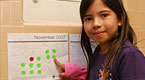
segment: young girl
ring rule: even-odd
[[[82,68],[72,63],[62,64],[55,59],[54,60],[56,64],[60,67],[61,67],[62,71],[60,71],[60,76],[79,80],[145,80],[145,59],[143,54],[135,47],[136,37],[134,32],[129,22],[128,17],[123,5],[122,0],[82,0],[80,8],[80,12],[82,23],[82,27],[81,42],[82,48],[85,54],[87,55],[86,58],[88,62],[88,69]],[[93,54],[90,43],[90,39],[92,39],[97,42],[99,43]]]

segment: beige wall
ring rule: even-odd
[[[58,31],[58,29],[60,33],[67,32],[70,30],[67,26],[67,25],[62,26],[51,25],[51,27],[47,25],[39,26],[41,25],[29,25],[25,26],[23,25],[22,14],[22,0],[4,0],[0,0],[0,80],[8,80],[8,59],[7,42],[7,33],[45,33],[54,32],[54,33]],[[145,0],[124,0],[124,3],[130,18],[131,23],[137,35],[138,41],[144,39],[145,39],[145,20]],[[139,48],[145,55],[145,41],[140,42],[142,43],[138,43]],[[73,31],[75,31],[75,28],[73,27],[71,33]],[[78,28],[77,25],[76,28]],[[9,2],[11,1],[11,3]]]

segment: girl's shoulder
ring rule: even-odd
[[[145,80],[145,76],[144,78],[145,72],[145,67],[144,69],[145,63],[145,58],[143,54],[139,49],[134,46],[128,41],[127,40],[124,44],[125,47],[123,48],[122,49],[118,55],[115,59],[116,60],[114,60],[116,64],[113,64],[114,69],[113,67],[113,69],[114,75],[121,76],[121,78],[120,76],[121,80],[129,79],[130,80]],[[117,71],[119,72],[116,72]],[[120,74],[117,74],[118,73]]]
[[[143,53],[137,48],[138,47],[133,46],[133,44],[128,41],[126,41],[123,46],[123,47],[120,52],[119,55],[119,56],[126,57],[132,57],[130,56],[139,57],[144,57]]]

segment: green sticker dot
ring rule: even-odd
[[[48,55],[45,57],[48,59],[50,59],[50,56]]]
[[[45,53],[48,54],[49,52],[49,50],[46,50]]]
[[[52,52],[55,53],[56,53],[56,49],[53,49]]]
[[[21,63],[21,67],[25,67],[25,63]]]
[[[56,55],[53,55],[52,58],[55,59],[56,57]]]
[[[36,71],[39,73],[37,74],[42,74],[42,71],[40,70]]]
[[[38,62],[37,67],[40,68],[41,66],[40,62],[39,64]]]
[[[32,68],[33,66],[32,62],[31,64],[30,62],[29,67]]]
[[[34,74],[34,70],[30,70],[30,74]]]
[[[41,59],[41,57],[37,57],[37,61],[40,61]]]
[[[24,75],[26,74],[26,71],[22,71],[21,74]]]

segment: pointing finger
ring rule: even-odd
[[[60,68],[64,70],[65,68],[64,69],[64,64],[62,64],[58,61],[57,60],[55,57],[54,61],[56,64],[57,65],[60,67],[62,67]]]

